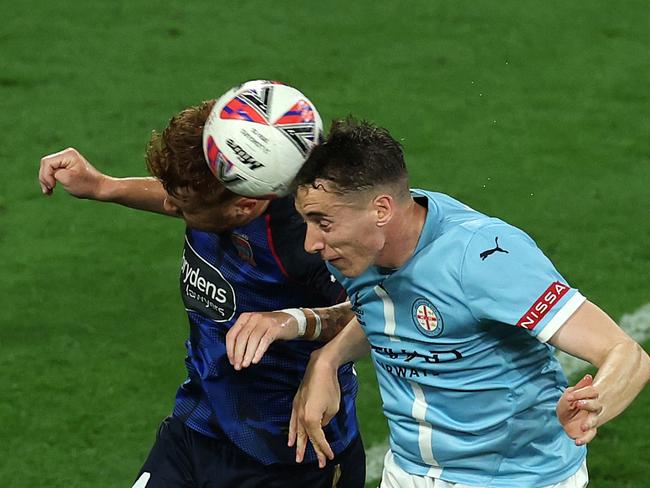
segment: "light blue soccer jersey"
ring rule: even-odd
[[[428,208],[426,220],[413,257],[396,271],[372,267],[356,278],[346,278],[330,265],[330,270],[347,290],[356,313],[370,341],[386,416],[390,427],[390,445],[398,465],[412,474],[427,475],[458,483],[492,487],[537,487],[561,482],[578,470],[587,452],[565,434],[555,415],[556,405],[567,382],[551,346],[545,343],[586,299],[576,290],[572,289],[526,233],[498,219],[488,217],[443,194],[414,190],[414,197]]]

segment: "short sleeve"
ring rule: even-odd
[[[475,232],[466,247],[460,271],[460,282],[470,311],[477,320],[488,320],[525,328],[540,341],[547,342],[586,299],[578,291],[570,286],[529,236],[519,229],[504,223],[496,223],[483,227]]]

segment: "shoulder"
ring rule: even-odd
[[[468,254],[477,254],[478,259],[485,261],[488,257],[498,253],[509,254],[515,251],[518,255],[536,250],[538,249],[534,240],[526,233],[522,230],[512,225],[498,219],[492,218],[481,222],[472,222],[465,226],[464,245],[464,254],[466,258]]]
[[[534,240],[524,231],[514,226],[496,219],[472,230],[465,240],[462,258],[459,269],[461,286],[469,292],[476,289],[482,290],[489,288],[509,289],[515,286],[527,286],[542,277],[556,275],[555,268],[548,258],[539,248]]]

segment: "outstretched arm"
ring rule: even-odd
[[[586,301],[554,335],[549,342],[563,351],[587,361],[599,369],[594,379],[587,375],[576,385],[566,390],[557,406],[558,417],[568,435],[579,445],[588,443],[595,437],[598,427],[620,414],[634,399],[650,379],[650,358],[640,345],[622,331],[610,317],[593,303]]]
[[[66,191],[75,197],[100,201],[117,203],[128,207],[173,216],[177,215],[173,212],[165,209],[164,203],[167,195],[162,185],[156,178],[148,177],[124,178],[114,178],[100,172],[74,148],[70,148],[41,158],[38,180],[44,195],[51,195],[57,184],[61,184]]]
[[[228,357],[232,365],[238,370],[259,362],[270,345],[277,340],[289,340],[301,338],[308,340],[316,340],[327,342],[334,338],[350,321],[354,317],[350,302],[346,302],[326,308],[308,309],[302,309],[293,313],[288,313],[283,311],[267,312],[242,313],[226,335],[226,345]],[[299,326],[299,322],[296,315],[304,314],[304,331]]]

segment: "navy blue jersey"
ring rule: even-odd
[[[295,210],[292,198],[283,198],[270,203],[265,213],[247,225],[219,235],[187,228],[180,275],[181,293],[189,319],[190,337],[186,344],[188,352],[186,363],[188,378],[178,390],[174,414],[191,428],[211,437],[225,437],[241,449],[264,464],[295,463],[295,450],[287,447],[287,435],[292,402],[311,354],[321,344],[302,340],[274,342],[259,363],[239,371],[234,370],[228,361],[225,345],[225,335],[241,313],[297,307],[316,307],[332,305],[343,300],[346,295],[341,286],[333,279],[318,255],[307,254],[303,248],[305,225]],[[341,368],[339,375],[342,393],[341,410],[324,431],[335,453],[342,452],[358,434],[354,401],[358,386],[350,363]],[[306,461],[313,461],[316,457],[310,448]]]

